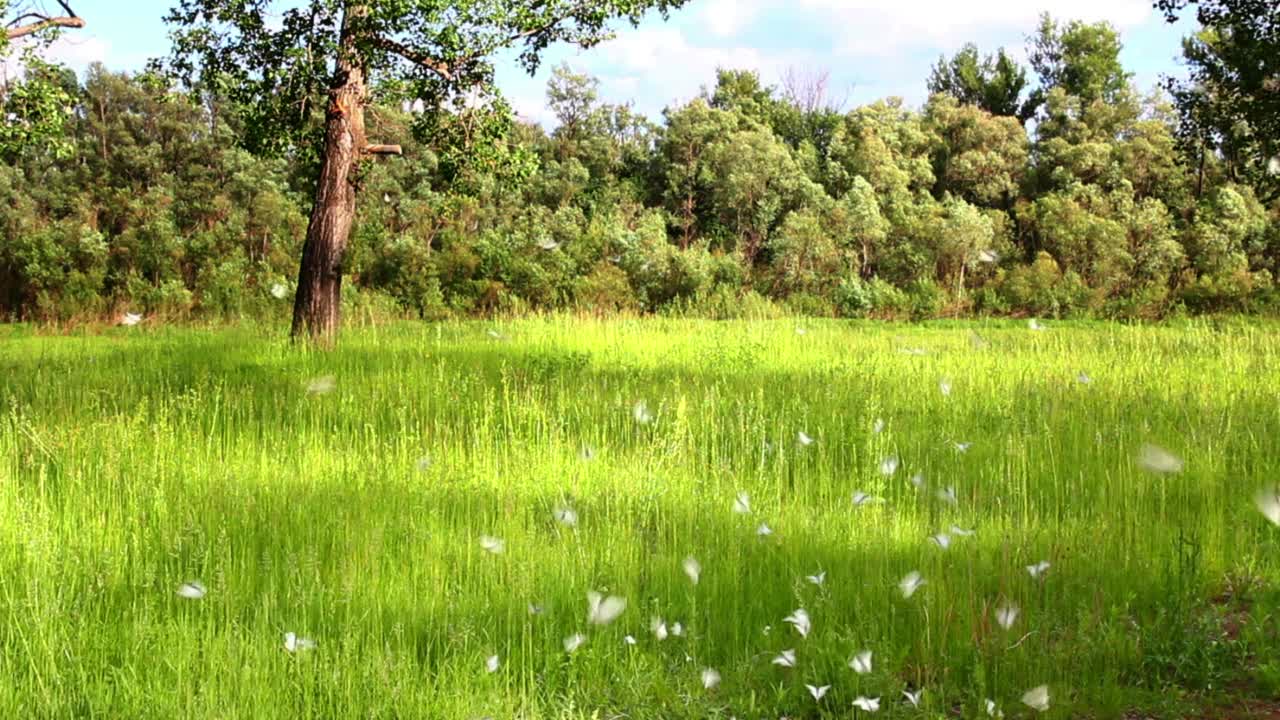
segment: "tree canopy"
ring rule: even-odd
[[[597,80],[566,65],[553,70],[547,87],[550,127],[522,122],[459,89],[443,105],[414,107],[410,86],[419,71],[394,55],[379,55],[399,69],[369,69],[367,136],[404,145],[401,159],[359,164],[349,180],[363,200],[353,206],[340,300],[347,311],[433,318],[544,310],[692,313],[713,317],[764,316],[787,312],[856,317],[923,317],[966,313],[1153,318],[1172,314],[1280,308],[1280,208],[1259,145],[1228,146],[1220,138],[1253,138],[1241,115],[1200,144],[1177,94],[1140,93],[1118,58],[1119,38],[1109,26],[1047,22],[1030,41],[1039,68],[998,70],[1001,61],[966,47],[958,63],[941,62],[931,83],[957,67],[955,78],[1026,77],[1027,86],[1001,107],[959,85],[943,86],[918,108],[893,97],[846,109],[824,89],[821,71],[798,71],[779,88],[750,70],[722,69],[698,96],[672,104],[652,120],[629,105],[608,102]],[[334,77],[318,74],[307,118],[289,130],[252,127],[284,105],[248,103],[268,80],[248,72],[240,89],[193,56],[191,85],[173,86],[156,74],[124,75],[97,66],[78,82],[58,74],[69,100],[62,153],[47,144],[25,144],[0,166],[0,310],[15,317],[71,321],[132,310],[174,317],[284,314],[316,202],[316,171]],[[1024,123],[1026,104],[1013,98],[1036,98],[1034,122]],[[487,127],[468,112],[481,110],[496,119]],[[494,147],[487,161],[465,148]],[[287,17],[262,33],[286,33]],[[495,128],[481,143],[475,137],[481,127]],[[281,72],[271,82],[302,82]]]

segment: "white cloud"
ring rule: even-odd
[[[700,18],[707,30],[717,37],[731,37],[753,21],[764,3],[735,0],[704,0],[700,5]]]
[[[955,47],[967,41],[991,38],[1017,41],[1034,30],[1040,15],[1045,12],[1063,20],[1108,21],[1122,29],[1142,24],[1154,14],[1150,0],[985,0],[981,2],[964,2],[956,0],[903,0],[899,2],[880,0],[791,0],[785,4],[774,0],[747,0],[755,5],[798,8],[812,16],[813,26],[829,28],[837,43],[836,51],[847,56],[889,56],[903,51]]]
[[[94,36],[65,34],[57,38],[41,55],[48,61],[66,65],[79,74],[93,62],[106,62],[110,53],[110,44]],[[3,66],[0,71],[7,78],[20,77],[25,70],[21,59],[21,50],[29,38],[15,42],[15,51],[3,60]]]
[[[126,69],[118,63],[112,60],[112,47],[110,43],[96,36],[67,33],[57,38],[51,45],[45,55],[48,60],[64,64],[80,73],[95,61],[108,64],[115,70]]]
[[[721,47],[693,43],[684,31],[672,26],[655,26],[622,32],[614,39],[597,47],[581,57],[583,68],[601,77],[603,93],[616,102],[624,98],[612,97],[617,93],[625,93],[625,97],[634,97],[637,92],[647,91],[662,98],[662,105],[680,103],[695,97],[704,86],[714,85],[715,71],[720,68],[757,70],[767,82],[776,82],[787,67],[808,64],[814,59],[810,50],[786,50],[768,51],[742,46]],[[640,108],[654,111],[659,108]]]

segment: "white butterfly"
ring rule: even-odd
[[[383,197],[384,203],[388,203],[388,205],[391,201],[391,198],[389,194],[384,192],[384,196]]]
[[[296,635],[294,632],[287,632],[284,636],[284,647],[288,653],[296,653],[316,648],[316,641]]]
[[[923,692],[923,688],[913,693],[908,690],[901,691],[903,695],[912,706],[918,708]]]
[[[1277,155],[1269,160],[1268,165],[1268,171],[1272,176],[1280,175],[1280,155]]]
[[[1092,383],[1092,378],[1088,374],[1084,372],[1080,372],[1077,377],[1077,381],[1081,384],[1088,385]]]
[[[495,329],[487,329],[487,335],[492,338],[497,340],[503,339],[503,335]]]
[[[904,599],[909,599],[926,582],[918,571],[911,571],[901,580],[898,585]]]
[[[858,674],[869,674],[872,670],[872,650],[864,650],[853,657],[848,665]]]
[[[308,395],[321,395],[331,393],[336,387],[336,378],[330,374],[309,380],[306,386],[306,391]]]
[[[926,483],[923,474],[917,473],[910,478],[910,483],[918,490],[923,492],[926,488]]]
[[[688,556],[683,560],[682,567],[684,572],[689,578],[694,585],[698,584],[700,578],[701,568],[700,564],[693,556]]]
[[[985,702],[987,714],[993,718],[1003,718],[1004,714],[992,700],[986,698]]]
[[[284,284],[278,283],[274,283],[270,289],[270,294],[277,299],[285,299],[288,294],[288,288]]]
[[[550,238],[543,238],[538,241],[538,246],[545,251],[552,251],[556,249],[560,246],[558,242]]]
[[[958,501],[955,488],[952,486],[948,486],[947,488],[941,489],[936,492],[936,497],[943,502],[954,506],[958,505]]]
[[[762,524],[756,529],[756,534],[759,536],[768,536],[773,534],[773,530],[766,524]]]
[[[796,631],[803,637],[807,637],[811,627],[811,621],[807,612],[802,608],[796,610],[784,619],[784,622],[792,624]]]
[[[946,550],[950,547],[952,540],[950,536],[944,533],[940,533],[930,537],[930,540],[936,544],[941,550]]]
[[[575,527],[578,522],[578,514],[572,507],[563,506],[553,510],[553,518],[559,523],[567,527]]]
[[[1051,566],[1048,561],[1040,561],[1041,562],[1031,565],[1025,567],[1032,579],[1039,579]]]
[[[1183,468],[1183,463],[1182,459],[1165,449],[1149,443],[1143,445],[1139,451],[1138,460],[1141,467],[1147,471],[1159,474],[1172,474],[1181,472]]]
[[[682,637],[684,634],[684,628],[681,622],[677,621],[671,625],[670,631],[672,635],[678,637]]]
[[[1039,712],[1044,712],[1048,710],[1050,705],[1050,700],[1049,689],[1047,685],[1040,685],[1026,692],[1021,699],[1022,703]]]
[[[950,533],[953,535],[963,537],[970,537],[975,535],[975,531],[965,529],[955,525],[950,526]]]
[[[606,597],[596,591],[589,591],[587,595],[589,607],[588,622],[594,625],[606,625],[612,622],[626,610],[627,602],[625,598],[613,595]]]
[[[1280,525],[1280,486],[1273,486],[1259,490],[1255,496],[1255,503],[1261,513],[1273,524]]]
[[[533,616],[542,615],[546,610],[540,605],[532,603],[529,603],[527,607],[528,613]]]
[[[797,335],[803,336],[807,334],[807,330],[803,327],[796,326],[795,331]]]
[[[800,431],[797,435],[798,442],[802,447],[806,447],[810,445],[814,442],[814,439],[808,435],[804,431]]]
[[[183,584],[179,587],[176,594],[180,597],[191,600],[198,600],[203,598],[207,593],[207,588],[201,583],[197,581],[192,581]]]
[[[575,633],[575,634],[565,637],[563,641],[563,645],[567,653],[572,653],[580,647],[586,642],[587,638],[583,635],[579,633]]]
[[[479,544],[483,550],[491,554],[500,554],[504,552],[505,548],[505,544],[502,539],[495,537],[486,535],[482,535],[479,540]]]
[[[796,659],[795,651],[791,649],[783,651],[772,660],[772,664],[783,667],[789,668],[794,667]]]
[[[952,442],[953,446],[957,452],[962,453],[967,452],[970,448],[972,444],[971,442]]]
[[[998,262],[999,258],[998,254],[989,250],[982,250],[978,252],[978,260],[983,263],[990,264]]]
[[[636,422],[642,424],[648,424],[654,421],[654,415],[649,410],[645,401],[641,400],[634,405],[632,411],[633,417]]]
[[[805,686],[816,701],[820,701],[825,695],[830,688],[830,685],[828,685],[817,687],[813,685],[806,684]]]
[[[657,640],[662,641],[668,638],[668,629],[662,618],[654,616],[656,617],[651,618],[650,628]]]
[[[631,635],[626,635],[623,640],[625,644],[632,646],[637,645],[637,640]]]
[[[870,698],[859,696],[852,702],[853,706],[867,713],[876,713],[880,708],[880,697]]]
[[[950,381],[946,379],[944,379],[939,382],[939,389],[941,393],[944,397],[950,396],[952,392],[952,385]]]
[[[822,571],[815,574],[806,576],[806,580],[810,583],[817,586],[822,586],[825,581],[826,571]]]
[[[879,469],[880,473],[886,477],[891,476],[896,472],[899,466],[899,459],[895,456],[890,456],[880,460]]]
[[[492,655],[487,658],[485,662],[486,671],[489,673],[494,673],[499,669],[500,663],[499,655]]]
[[[134,326],[140,323],[143,319],[143,315],[132,313],[125,313],[120,322],[121,325],[128,326]]]
[[[746,491],[737,493],[733,506],[733,511],[738,514],[749,514],[751,511],[749,494]]]
[[[856,508],[873,501],[875,498],[866,493],[861,491],[853,492],[852,501],[852,505]]]
[[[430,455],[424,455],[417,460],[416,465],[417,471],[424,472],[430,468],[432,461]]]
[[[872,430],[873,434],[878,434],[882,433],[886,426],[884,419],[877,418],[873,424]]]
[[[1005,605],[997,609],[996,614],[997,621],[1000,626],[1006,630],[1010,629],[1015,623],[1019,615],[1020,611],[1016,605]]]
[[[1037,319],[1033,318],[1028,321],[1028,326],[1030,330],[1035,331],[1041,331],[1046,330],[1046,327],[1041,324]]]
[[[701,674],[701,678],[704,689],[712,689],[720,683],[721,677],[719,673],[715,670],[710,668],[705,668]]]

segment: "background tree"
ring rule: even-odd
[[[1113,104],[1131,101],[1130,82],[1132,75],[1124,69],[1119,57],[1122,46],[1119,34],[1113,26],[1106,22],[1092,23],[1074,21],[1061,25],[1046,13],[1042,17],[1036,33],[1030,40],[1029,61],[1039,77],[1040,85],[1032,94],[1032,107],[1039,107],[1052,89],[1059,88],[1068,95],[1079,98],[1085,106],[1098,102]]]
[[[338,330],[344,255],[356,209],[356,176],[363,158],[390,148],[369,143],[365,134],[365,109],[372,85],[384,84],[422,102],[421,130],[459,140],[469,154],[486,155],[485,145],[500,145],[509,111],[493,86],[493,56],[506,48],[518,48],[520,64],[531,73],[538,68],[541,52],[555,41],[590,47],[608,36],[607,21],[624,16],[634,24],[651,7],[664,13],[684,0],[546,0],[539,2],[456,0],[446,3],[379,0],[313,0],[283,11],[280,23],[273,20],[271,0],[180,0],[167,19],[175,27],[173,65],[187,80],[227,95],[248,118],[246,138],[251,149],[271,152],[299,146],[318,148],[320,158],[313,208],[299,272],[292,333],[331,343]],[[322,140],[313,135],[312,115],[323,108],[325,118]],[[477,104],[491,112],[474,113]]]
[[[1270,0],[1157,0],[1155,6],[1173,23],[1188,6],[1194,6],[1201,29],[1183,42],[1183,53],[1190,76],[1187,80],[1169,79],[1165,83],[1173,95],[1181,115],[1184,143],[1202,173],[1207,151],[1221,153],[1229,178],[1249,181],[1258,186],[1264,199],[1280,198],[1280,5]],[[1203,186],[1202,176],[1196,185]]]
[[[976,45],[968,43],[950,59],[942,57],[934,67],[927,84],[930,95],[943,94],[950,95],[962,104],[975,106],[995,116],[1017,117],[1023,124],[1034,115],[1035,107],[1022,98],[1028,84],[1025,69],[1006,54],[1004,48],[1000,48],[995,55],[980,56]]]

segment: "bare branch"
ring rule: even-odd
[[[492,47],[449,61],[443,60],[415,50],[395,40],[380,36],[374,37],[373,42],[382,49],[397,55],[434,73],[447,82],[452,81],[463,67],[478,60],[484,56],[510,46],[520,41],[550,32],[565,21],[584,10],[585,6],[579,5],[562,14],[552,18],[540,25],[511,34]],[[538,2],[533,5],[535,9],[546,3]]]
[[[81,18],[72,16],[49,18],[25,25],[15,27],[5,30],[8,41],[31,35],[54,27],[77,28],[83,28],[86,24]]]
[[[375,155],[394,155],[399,156],[403,154],[401,145],[394,145],[372,144],[364,147],[364,153]]]
[[[380,47],[426,69],[435,73],[447,82],[452,80],[457,66],[456,64],[452,64],[419,52],[391,39],[379,36],[372,40]]]

